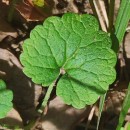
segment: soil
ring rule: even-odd
[[[0,129],[8,129],[2,126],[5,124],[9,127],[9,129],[14,129],[23,130],[28,123],[32,120],[37,119],[40,115],[37,109],[40,105],[45,95],[47,89],[33,83],[29,78],[25,76],[22,70],[22,65],[20,64],[19,57],[22,51],[22,45],[24,40],[29,36],[30,30],[34,28],[37,24],[41,24],[44,19],[52,15],[56,15],[60,16],[67,12],[73,12],[83,14],[81,13],[86,13],[94,15],[88,0],[50,0],[46,1],[46,9],[44,13],[41,10],[41,8],[35,7],[29,3],[29,0],[26,0],[21,3],[19,2],[16,7],[14,13],[12,22],[8,22],[7,19],[9,12],[10,5],[8,0],[2,0],[0,3],[0,79],[2,79],[7,83],[7,87],[12,90],[14,95],[13,100],[14,108],[8,113],[6,117],[0,120]],[[40,130],[95,130],[98,114],[99,109],[98,108],[99,101],[92,106],[88,106],[84,109],[78,110],[70,106],[65,105],[59,98],[55,96],[55,91],[54,91],[49,102],[46,112],[46,114],[41,120],[41,125],[36,127],[33,129]],[[100,125],[100,130],[115,130],[118,122],[118,118],[125,95],[129,79],[130,73],[130,43],[129,45],[130,37],[130,33],[127,32],[119,52],[118,63],[116,68],[118,72],[117,78],[114,84],[111,85],[111,88],[108,92],[106,102],[105,102]],[[115,16],[117,15],[117,11],[119,7],[120,0],[116,0],[115,9]],[[130,121],[130,116],[126,116],[126,121]],[[90,122],[88,121],[88,117],[92,117],[90,120]],[[93,108],[96,111],[91,112]],[[85,129],[87,125],[88,129]]]

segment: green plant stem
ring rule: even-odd
[[[114,10],[115,4],[115,0],[110,0],[109,9],[109,13],[108,17],[109,21],[109,25],[108,32],[111,32],[113,27],[114,19]]]
[[[123,103],[122,109],[119,117],[119,120],[116,130],[120,130],[122,126],[126,116],[128,112],[128,110],[130,107],[130,84],[129,82],[128,88],[125,99]]]
[[[17,3],[17,0],[12,0],[11,3],[8,15],[8,19],[7,17],[8,22],[11,22],[12,21],[15,8],[15,4]]]
[[[47,103],[49,99],[55,83],[54,82],[48,87],[48,89],[44,99],[44,100],[40,109],[42,110],[41,112],[43,112],[44,108],[47,106]],[[39,111],[40,112],[40,111]]]
[[[41,113],[41,117],[40,116],[37,120],[33,120],[25,127],[23,128],[26,130],[28,130],[35,126],[35,123],[36,125],[38,121],[39,123],[39,120],[43,115],[45,107],[47,106],[47,103],[50,97],[52,91],[55,84],[55,82],[54,82],[49,86],[47,91],[43,102],[41,107],[38,111]]]

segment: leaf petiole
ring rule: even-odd
[[[43,102],[41,108],[39,110],[40,113],[43,113],[44,110],[47,105],[47,103],[49,99],[52,92],[53,88],[55,84],[55,80],[48,88],[48,89]]]

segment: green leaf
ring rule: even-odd
[[[39,25],[34,28],[31,32],[29,39],[25,40],[23,47],[23,52],[20,57],[21,61],[24,66],[24,73],[29,77],[36,83],[44,86],[48,86],[58,78],[60,74],[60,70],[64,70],[65,74],[61,78],[58,83],[56,92],[58,96],[60,96],[64,100],[66,104],[71,105],[77,108],[83,108],[87,105],[92,104],[98,99],[100,95],[104,94],[108,88],[109,84],[110,84],[114,81],[116,73],[114,68],[116,61],[116,57],[115,53],[111,49],[111,41],[109,37],[106,32],[99,31],[99,25],[97,21],[93,16],[85,14],[81,15],[71,13],[67,13],[62,16],[62,18],[57,17],[53,16],[46,19],[43,25]]]
[[[12,102],[13,96],[13,94],[11,90],[6,89],[6,85],[4,81],[2,80],[0,80],[0,118],[4,118],[11,109],[13,106]]]

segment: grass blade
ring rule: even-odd
[[[126,116],[128,112],[128,110],[130,107],[130,100],[129,102],[130,98],[130,84],[129,82],[127,93],[125,99],[123,103],[122,109],[120,113],[119,120],[117,127],[117,129],[115,130],[120,130],[124,121]]]
[[[109,26],[108,31],[111,32],[113,27],[114,19],[114,10],[115,4],[115,0],[110,0],[109,9],[109,17],[108,15],[109,21]]]
[[[15,4],[19,1],[17,0],[12,0],[11,3],[8,15],[8,19],[7,17],[8,22],[12,22],[13,17],[15,8]]]
[[[106,94],[105,92],[105,94],[101,96],[99,106],[99,113],[98,117],[97,126],[96,130],[98,130],[99,125],[100,121],[103,108],[105,100]]]
[[[115,26],[115,33],[119,41],[119,43],[122,41],[124,34],[126,30],[126,28],[128,24],[128,22],[130,18],[130,12],[129,14],[130,10],[130,0],[122,0],[121,4],[117,18]]]
[[[113,43],[113,46],[112,47],[115,52],[117,52],[119,48],[119,43],[120,45],[122,41],[126,30],[126,28],[128,24],[130,17],[130,12],[129,14],[130,10],[130,0],[122,0],[121,3],[119,11],[117,17],[115,25],[115,27],[112,32],[111,35]]]

